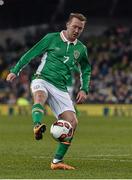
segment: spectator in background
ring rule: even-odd
[[[29,110],[31,110],[29,108],[30,102],[28,101],[27,94],[28,96],[27,92],[23,92],[22,94],[17,100],[16,104],[18,105],[18,109],[19,115],[25,115],[29,114]]]
[[[16,104],[16,97],[14,93],[9,93],[8,100],[7,99],[8,107],[8,114],[9,116],[14,114],[14,107]]]

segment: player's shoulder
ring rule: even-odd
[[[47,36],[54,37],[56,37],[60,35],[60,32],[51,32],[47,34]]]
[[[84,49],[87,49],[86,45],[79,40],[77,40],[77,44],[80,48]]]

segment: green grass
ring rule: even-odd
[[[76,170],[70,171],[54,171],[50,170],[50,163],[54,154],[55,149],[57,144],[52,138],[49,133],[50,126],[55,117],[46,117],[47,130],[44,137],[42,141],[38,141],[34,140],[32,129],[33,128],[31,118],[30,116],[23,116],[8,117],[0,116],[0,178],[3,179],[62,179],[106,179],[123,179],[132,178],[132,119],[130,118],[117,117],[113,118],[88,117],[81,115],[79,118],[79,124],[72,145],[69,150],[65,158],[65,162],[70,164],[76,167]]]

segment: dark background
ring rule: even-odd
[[[131,21],[132,15],[132,1],[130,0],[4,0],[4,5],[0,7],[0,27],[1,29],[6,28],[15,28],[34,24],[51,23],[62,22],[66,20],[70,12],[80,12],[84,14],[88,18],[95,17],[101,18],[122,19],[130,19]]]
[[[23,54],[27,51],[47,33],[52,32],[60,31],[64,25],[70,13],[73,12],[83,13],[87,17],[88,21],[84,32],[80,38],[87,47],[88,49],[89,61],[92,68],[89,96],[86,103],[110,103],[114,104],[119,103],[131,104],[132,102],[132,42],[132,0],[3,0],[5,4],[0,6],[0,103],[11,104],[16,103],[18,98],[21,97],[28,99],[31,104],[32,100],[30,92],[30,83],[32,75],[35,71],[41,59],[40,56],[30,63],[30,66],[25,67],[21,72],[16,82],[9,85],[5,80],[10,68],[15,65]],[[73,95],[76,96],[80,86],[80,82],[78,81],[74,86],[74,90]],[[74,78],[78,80],[78,76]]]

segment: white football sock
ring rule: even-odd
[[[57,159],[53,159],[53,163],[58,163],[62,161],[63,160]]]

